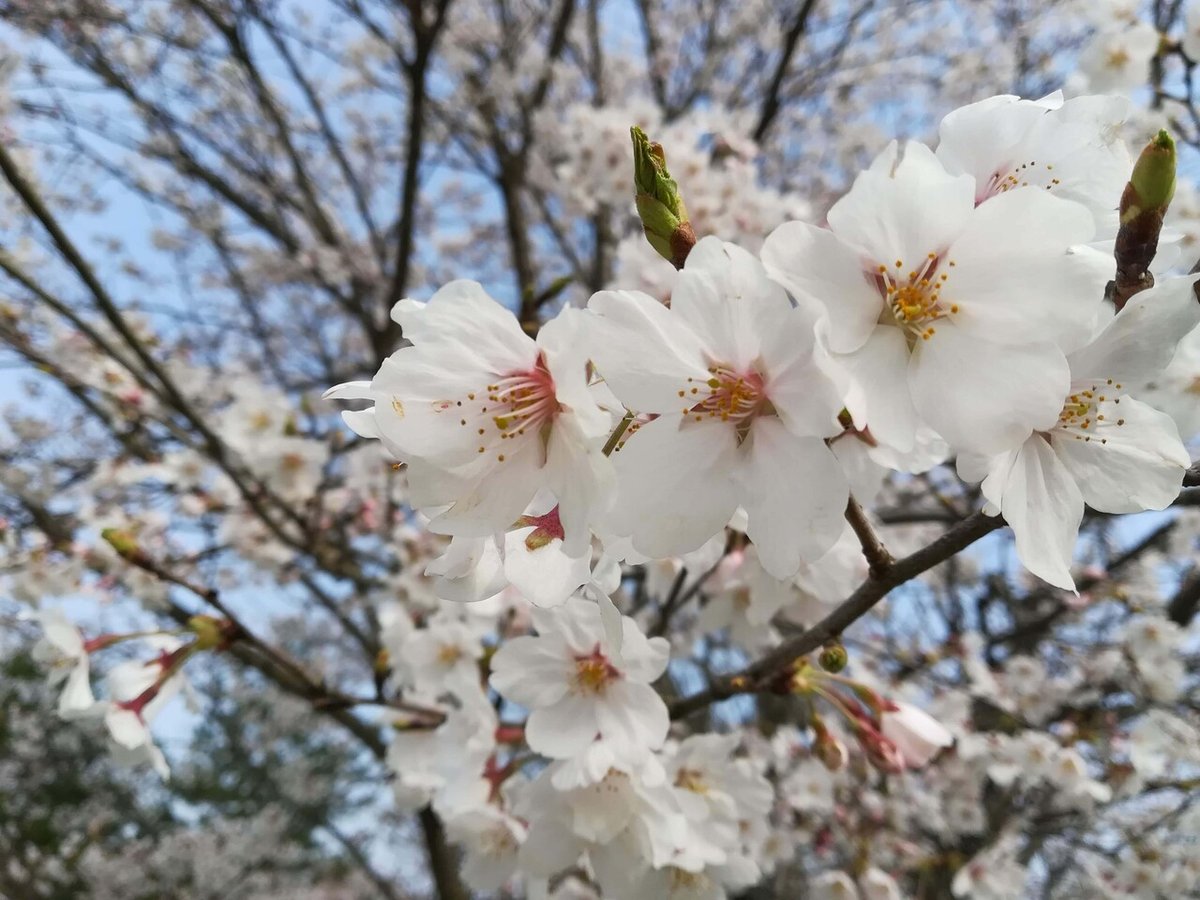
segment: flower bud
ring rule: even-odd
[[[791,672],[787,682],[788,692],[800,695],[806,695],[812,693],[814,685],[813,673],[808,661],[800,660]]]
[[[1137,159],[1130,179],[1120,200],[1120,224],[1115,244],[1116,277],[1109,284],[1106,294],[1119,312],[1135,294],[1154,286],[1155,280],[1149,269],[1156,255],[1163,221],[1175,189],[1176,152],[1174,142],[1167,130],[1160,130],[1157,136],[1147,144]]]
[[[380,649],[375,657],[373,665],[373,671],[378,675],[385,675],[390,671],[391,665],[390,654],[387,649]]]
[[[905,759],[900,750],[891,740],[874,731],[864,730],[859,735],[865,754],[870,765],[879,771],[890,774],[898,774],[905,769]]]
[[[120,557],[135,564],[146,558],[138,544],[134,533],[128,530],[109,527],[101,530],[101,536],[114,550]]]
[[[860,684],[852,684],[850,689],[858,700],[864,704],[873,714],[878,715],[887,705],[878,694],[864,685]]]
[[[196,636],[195,647],[199,650],[210,650],[221,646],[226,639],[224,622],[211,616],[203,615],[194,615],[188,621],[188,627]]]
[[[821,668],[830,673],[839,673],[845,668],[848,662],[848,654],[843,644],[836,640],[831,640],[823,646],[818,656],[818,661]]]
[[[1165,130],[1160,130],[1156,136],[1145,146],[1135,164],[1128,188],[1121,201],[1121,222],[1125,223],[1145,211],[1159,211],[1165,213],[1174,195],[1176,180],[1176,147],[1171,135]]]
[[[813,754],[829,771],[834,772],[844,768],[849,760],[849,753],[845,743],[833,735],[822,726],[816,729],[816,738],[813,745]]]
[[[680,270],[696,239],[676,183],[667,170],[662,145],[651,142],[643,130],[634,125],[631,130],[634,152],[635,203],[649,244],[663,257]]]
[[[882,732],[885,738],[894,744],[902,755],[904,763],[910,768],[919,768],[924,766],[944,748],[952,745],[954,741],[953,735],[934,718],[915,706],[901,703],[891,705],[880,715]]]

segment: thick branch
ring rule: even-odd
[[[428,852],[429,864],[437,890],[438,900],[470,900],[469,892],[459,877],[457,855],[448,844],[440,819],[428,806],[420,811],[418,818]]]

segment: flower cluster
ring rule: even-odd
[[[372,403],[343,417],[357,435],[377,439],[406,468],[410,506],[450,545],[424,569],[435,581],[432,615],[417,632],[403,613],[386,630],[397,688],[435,709],[399,714],[391,754],[397,797],[408,807],[431,802],[466,851],[466,878],[479,890],[497,889],[519,872],[536,882],[584,866],[607,896],[708,897],[747,887],[772,868],[773,790],[736,735],[672,737],[667,705],[652,684],[667,672],[671,645],[618,608],[624,563],[685,593],[688,571],[711,571],[710,597],[693,638],[727,627],[735,644],[750,651],[778,644],[784,620],[808,625],[862,580],[865,566],[850,511],[875,499],[888,472],[921,473],[949,459],[1014,531],[1017,556],[1028,570],[1056,587],[1075,590],[1075,544],[1085,505],[1103,514],[1162,509],[1176,500],[1189,459],[1173,419],[1150,404],[1180,340],[1200,323],[1194,277],[1171,277],[1113,302],[1113,249],[1157,189],[1149,164],[1134,163],[1116,134],[1129,114],[1124,99],[1052,95],[1036,101],[997,96],[947,115],[935,150],[913,141],[889,145],[830,209],[823,227],[790,220],[766,235],[757,254],[711,235],[696,239],[658,150],[641,151],[663,191],[639,206],[654,247],[677,263],[662,297],[621,289],[601,291],[535,329],[521,322],[475,282],[453,281],[425,304],[403,299],[392,312],[406,340],[370,381],[339,385],[326,397]],[[767,687],[808,700],[812,755],[824,771],[843,771],[853,754],[891,775],[922,769],[957,737],[919,708],[841,674],[838,648],[818,668],[799,660]],[[1038,734],[988,742],[965,729],[954,763],[1004,788],[1052,781],[1083,805],[1110,799],[1081,756]],[[856,877],[831,871],[815,886],[832,896],[893,896],[889,875],[873,868]],[[456,601],[490,599],[511,610],[497,650]],[[526,752],[551,761],[532,781],[524,775]],[[812,769],[781,779],[799,799]],[[489,704],[480,672],[503,704]]]

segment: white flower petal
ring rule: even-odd
[[[755,422],[749,442],[749,456],[739,475],[745,494],[744,505],[749,516],[747,533],[758,549],[758,555],[764,569],[777,578],[784,579],[795,575],[802,562],[816,560],[834,545],[842,533],[849,488],[837,459],[821,439],[795,437],[777,419],[763,418]]]
[[[991,454],[1017,445],[1033,430],[1048,430],[1057,420],[1071,383],[1065,356],[1051,343],[1032,343],[1019,346],[999,345],[964,332],[949,324],[939,324],[935,335],[929,340],[918,341],[909,365],[910,383],[915,407],[925,421],[953,447]]]
[[[1036,434],[1027,440],[1016,455],[1004,484],[1001,511],[1014,533],[1018,556],[1028,570],[1052,585],[1069,590],[1075,590],[1070,568],[1084,507],[1083,498],[1074,479],[1046,440]]]
[[[1119,403],[1100,404],[1105,420],[1094,422],[1088,436],[1056,430],[1052,434],[1053,448],[1081,490],[1084,501],[1097,511],[1109,513],[1129,513],[1167,508],[1181,491],[1183,473],[1190,464],[1190,458],[1178,435],[1174,421],[1167,415],[1127,396],[1122,396]]]

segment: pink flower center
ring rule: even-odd
[[[508,458],[502,444],[528,435],[539,438],[544,453],[554,418],[562,408],[556,399],[555,384],[543,357],[539,356],[532,369],[511,373],[486,386],[483,397],[477,392],[468,393],[463,401],[441,400],[435,407],[438,412],[448,411],[457,407],[462,409],[461,426],[477,430],[479,455],[495,449],[497,461],[503,463]],[[404,415],[400,408],[397,414]]]
[[[525,434],[527,429],[538,429],[550,423],[560,408],[556,398],[554,382],[543,357],[539,356],[537,363],[531,370],[511,374],[488,386],[488,401],[495,406],[497,413],[491,418],[503,438],[508,439]]]
[[[575,688],[578,692],[599,695],[604,693],[610,683],[621,677],[620,671],[613,666],[597,644],[589,655],[576,658]]]
[[[683,410],[684,415],[692,417],[696,423],[714,419],[732,424],[737,432],[739,444],[744,441],[755,417],[762,415],[775,415],[775,410],[767,396],[763,376],[757,371],[740,372],[727,365],[719,364],[708,367],[711,378],[704,382],[689,378],[689,388],[679,391],[680,398],[696,400],[695,405]]]
[[[936,332],[933,322],[959,312],[959,304],[946,301],[942,294],[950,277],[947,271],[939,271],[944,263],[937,253],[929,253],[919,265],[909,268],[903,259],[895,259],[892,268],[880,263],[875,272],[876,284],[897,324],[908,332],[912,339],[919,338],[928,341]],[[945,261],[944,268],[949,269],[956,265],[954,261]]]
[[[1061,184],[1060,179],[1051,175],[1054,169],[1053,164],[1038,164],[1035,160],[1018,164],[1013,169],[994,173],[986,184],[981,184],[977,190],[975,205],[978,206],[989,199],[1017,188],[1033,185],[1043,187],[1047,190],[1051,190]]]
[[[555,539],[564,540],[565,533],[559,514],[559,506],[557,505],[548,512],[539,516],[524,515],[515,523],[515,527],[528,527],[532,526],[534,530],[526,536],[525,545],[531,552],[547,545]]]

